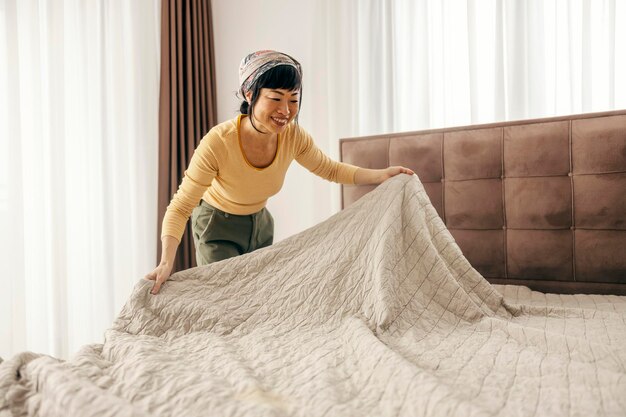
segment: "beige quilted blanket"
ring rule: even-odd
[[[156,297],[149,294],[151,283],[140,281],[101,345],[87,345],[68,362],[27,352],[0,364],[0,416],[27,415],[54,416],[558,416],[626,416],[626,297],[596,296],[552,296],[506,287],[494,288],[470,266],[435,211],[417,177],[402,175],[386,182],[348,209],[304,232],[255,253],[175,274]]]

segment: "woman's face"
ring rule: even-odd
[[[259,130],[269,133],[282,133],[286,127],[297,115],[299,107],[299,90],[293,91],[282,89],[272,89],[262,88],[259,93],[259,97],[254,106],[253,113],[255,124]]]

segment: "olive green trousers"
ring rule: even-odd
[[[224,212],[201,200],[200,204],[193,210],[191,218],[193,235],[196,251],[196,258],[198,266],[207,264],[251,252],[257,249],[271,245],[273,241],[274,223],[272,216],[266,208],[250,215],[236,215]]]

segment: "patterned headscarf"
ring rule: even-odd
[[[301,76],[301,66],[297,61],[286,54],[271,50],[262,50],[251,53],[242,59],[239,69],[239,77],[240,89],[239,91],[243,98],[262,74],[275,67],[281,65],[289,65],[295,68]]]

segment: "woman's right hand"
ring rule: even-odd
[[[155,282],[151,290],[151,294],[156,295],[159,291],[164,282],[170,277],[172,268],[172,264],[162,263],[151,272],[145,276],[145,279],[155,281]]]

